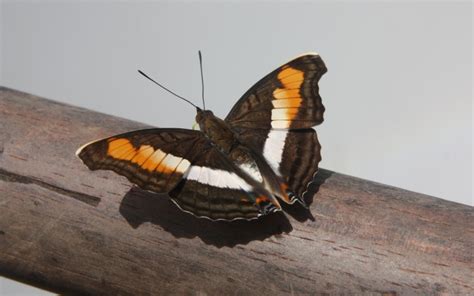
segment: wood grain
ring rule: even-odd
[[[59,293],[74,294],[107,294],[130,295],[184,294],[216,295],[327,294],[439,295],[448,294],[466,295],[474,293],[473,260],[474,234],[474,211],[471,207],[325,170],[320,171],[313,187],[315,193],[309,213],[297,206],[287,208],[288,214],[275,214],[256,221],[228,223],[203,220],[179,211],[166,195],[153,194],[134,188],[122,177],[107,171],[90,172],[73,153],[80,145],[94,139],[145,127],[138,123],[43,99],[6,88],[0,88],[0,274],[5,276]]]

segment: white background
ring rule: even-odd
[[[323,168],[427,194],[473,206],[472,171],[473,131],[472,120],[472,4],[468,2],[358,2],[268,3],[233,2],[222,4],[215,2],[140,2],[26,2],[4,1],[0,6],[0,85],[6,86],[64,102],[162,127],[179,127],[190,128],[194,121],[194,109],[159,89],[138,75],[136,70],[140,68],[183,96],[200,103],[200,83],[197,49],[203,50],[207,106],[223,118],[242,94],[261,77],[296,55],[309,51],[319,52],[330,71],[320,81],[320,92],[326,107],[325,122],[317,128],[323,148]]]

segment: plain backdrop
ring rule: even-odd
[[[343,173],[427,194],[461,203],[473,205],[472,192],[473,109],[472,84],[472,2],[254,2],[78,2],[26,2],[4,1],[0,6],[0,84],[56,100],[162,127],[192,128],[195,110],[152,84],[137,74],[137,69],[142,69],[173,90],[199,104],[201,90],[197,50],[203,50],[207,106],[223,118],[241,95],[260,78],[294,56],[310,51],[319,52],[330,71],[320,80],[320,93],[326,107],[325,122],[316,128],[323,148],[321,167]]]

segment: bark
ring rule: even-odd
[[[59,293],[82,294],[154,295],[161,294],[257,295],[266,294],[454,294],[474,294],[473,271],[474,211],[471,207],[322,169],[313,186],[314,197],[309,212],[298,206],[286,207],[287,214],[276,214],[253,221],[215,222],[196,218],[179,210],[166,196],[143,191],[131,186],[126,179],[108,171],[89,171],[74,154],[79,146],[94,139],[146,127],[142,124],[47,100],[6,88],[0,88],[0,274],[5,276]]]

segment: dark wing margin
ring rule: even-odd
[[[234,106],[226,118],[227,122],[234,128],[287,129],[305,129],[322,123],[324,110],[319,91],[318,80],[328,70],[319,55],[315,53],[300,56],[278,68],[263,78],[248,90]]]
[[[156,192],[168,192],[175,187],[189,168],[195,153],[193,149],[195,144],[204,138],[202,132],[183,129],[160,129],[156,128],[130,132],[95,141],[85,145],[75,153],[92,171],[100,169],[111,170],[125,177],[130,181],[144,189]]]

